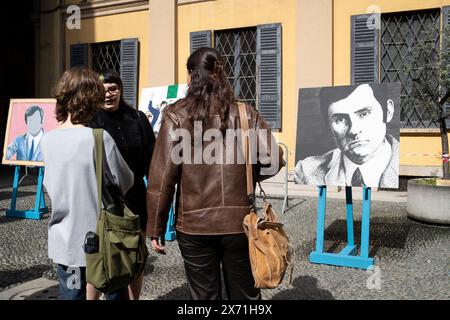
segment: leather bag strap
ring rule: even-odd
[[[242,134],[242,148],[246,165],[247,189],[247,193],[253,205],[254,202],[254,197],[253,178],[252,165],[250,160],[251,158],[251,151],[249,134],[248,115],[247,117],[246,107],[244,103],[239,102],[238,105],[240,121],[241,128]]]
[[[96,169],[96,173],[98,200],[98,211],[100,214],[102,207],[102,173],[103,151],[103,129],[92,129],[94,138],[95,146],[94,151],[95,149],[94,156]]]

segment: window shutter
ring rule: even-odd
[[[379,22],[381,17],[380,14],[351,15],[351,80],[352,84],[366,83],[379,82],[379,31],[373,23],[375,18]]]
[[[88,44],[75,44],[70,46],[70,68],[78,66],[84,67],[88,67]]]
[[[260,112],[272,129],[281,129],[281,75],[281,51],[282,47],[281,36],[281,24],[270,24],[266,25],[261,25],[257,26],[257,55],[256,59],[258,71],[257,74],[257,93],[258,99],[257,104]]]
[[[192,53],[196,50],[202,47],[212,47],[212,32],[208,30],[207,31],[203,31],[193,32],[190,33],[190,53]]]
[[[133,38],[129,39],[121,39],[120,58],[120,75],[122,79],[123,85],[123,96],[125,101],[131,106],[135,108],[137,107],[138,76],[138,38]]]
[[[442,28],[445,29],[450,27],[450,6],[446,6],[442,8]],[[446,111],[447,117],[446,121],[446,125],[449,130],[450,126],[450,102],[445,102],[444,107]],[[450,48],[450,44],[449,43],[450,39],[445,38],[444,36],[442,46],[446,49]],[[446,36],[450,35],[449,34],[445,32],[443,34]]]

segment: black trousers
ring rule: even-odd
[[[188,235],[177,231],[177,238],[179,246],[184,262],[190,297],[193,300],[221,300],[225,299],[234,300],[261,300],[260,289],[254,288],[254,281],[252,276],[248,250],[248,241],[245,234],[227,235]],[[226,297],[222,297],[222,275],[221,270],[222,268]]]
[[[144,182],[142,178],[139,178],[139,181],[135,182],[133,186],[129,189],[125,196],[125,202],[129,209],[135,214],[139,215],[140,221],[140,226],[141,230],[145,232],[147,223],[147,210],[146,203],[147,189]]]

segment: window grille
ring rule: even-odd
[[[427,128],[437,126],[431,121],[431,115],[425,108],[419,105],[411,106],[405,97],[410,96],[412,89],[412,74],[415,70],[410,67],[412,51],[415,43],[425,40],[427,30],[436,29],[433,40],[438,51],[440,43],[439,40],[440,13],[440,9],[386,14],[381,15],[381,66],[380,80],[382,83],[387,82],[401,82],[401,109],[400,118],[402,127],[416,128],[417,127]],[[434,72],[437,80],[437,73],[435,68],[430,72]],[[436,90],[439,89],[436,80]]]
[[[105,70],[112,70],[120,74],[121,55],[120,52],[120,41],[112,41],[110,42],[95,43],[91,44],[92,60],[92,68],[95,72],[99,72]]]
[[[256,98],[257,94],[256,89],[257,74],[256,61],[256,28],[245,28],[243,29],[238,29],[219,31],[215,31],[215,47],[225,59],[225,63],[224,70],[235,93],[238,98],[243,100],[248,104],[256,106]]]

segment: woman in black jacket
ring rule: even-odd
[[[123,86],[122,81],[119,75],[113,71],[109,70],[100,74],[100,77],[104,85],[106,91],[105,98],[105,102],[102,108],[98,110],[90,126],[94,128],[103,128],[111,135],[114,140],[124,159],[134,174],[134,184],[125,195],[125,202],[132,212],[139,215],[141,228],[144,232],[147,224],[146,193],[146,187],[143,179],[148,175],[155,139],[152,128],[147,118],[144,113],[131,107],[124,101],[123,94]],[[143,281],[143,274],[130,284],[129,290],[130,298],[138,301]]]

